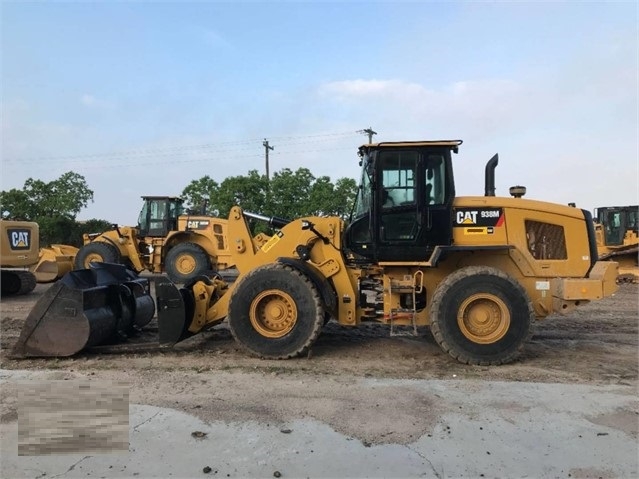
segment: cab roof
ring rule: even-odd
[[[183,198],[179,197],[171,196],[142,196],[141,198],[144,200],[160,200],[183,201]]]
[[[463,142],[463,140],[422,140],[420,141],[410,141],[388,142],[365,144],[360,147],[360,151],[368,149],[398,148],[423,147],[447,147],[457,153],[458,148]]]

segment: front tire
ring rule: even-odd
[[[172,282],[183,284],[196,277],[202,275],[206,275],[211,269],[210,259],[206,252],[198,244],[187,242],[178,244],[172,247],[167,254],[165,260],[165,270]]]
[[[93,242],[85,245],[80,248],[76,256],[74,263],[75,269],[88,269],[91,262],[122,263],[121,255],[118,249],[114,246],[105,242]]]
[[[438,287],[433,296],[430,314],[430,327],[435,339],[442,349],[460,362],[471,365],[496,365],[508,363],[517,358],[531,333],[531,326],[534,315],[532,304],[522,286],[516,281],[498,269],[485,266],[472,266],[463,268],[448,276]]]
[[[293,268],[280,264],[270,264],[255,269],[242,279],[233,292],[230,300],[228,320],[230,329],[235,340],[250,353],[259,357],[274,359],[287,359],[306,353],[319,335],[324,321],[324,312],[319,294],[315,286],[304,274]]]

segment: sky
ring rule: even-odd
[[[637,2],[203,2],[3,2],[1,7],[1,189],[21,188],[29,177],[49,182],[72,170],[84,176],[95,200],[79,213],[78,219],[96,218],[135,226],[143,195],[179,195],[190,182],[207,175],[220,182],[227,177],[265,170],[263,139],[270,140],[270,172],[306,167],[316,176],[359,178],[357,147],[368,140],[361,131],[372,126],[375,141],[458,139],[465,141],[454,159],[457,196],[482,195],[485,162],[497,152],[501,160],[496,172],[497,195],[508,195],[509,186],[526,185],[528,198],[559,203],[575,202],[580,208],[639,204],[639,112],[638,99],[639,19]]]

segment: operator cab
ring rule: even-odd
[[[605,238],[605,244],[609,246],[614,246],[623,245],[625,236],[627,231],[632,231],[639,233],[639,206],[623,207],[602,207],[596,209],[596,214],[597,222],[603,226]]]
[[[178,217],[182,211],[183,200],[178,197],[164,197],[149,196],[141,198],[145,201],[138,220],[139,235],[143,236],[154,237],[163,237],[167,236],[169,232],[177,230],[178,222]]]
[[[457,153],[461,140],[388,143],[363,145],[358,151],[361,158],[362,176],[351,220],[345,234],[346,247],[352,253],[374,261],[427,261],[436,245],[450,245],[452,241],[452,206],[455,195],[451,156],[451,151]]]

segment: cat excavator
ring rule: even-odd
[[[306,354],[331,318],[345,327],[355,327],[367,321],[386,324],[390,335],[419,334],[418,327],[428,326],[441,349],[464,364],[493,365],[508,363],[519,356],[535,322],[555,313],[565,314],[580,305],[612,295],[616,290],[617,263],[599,260],[592,213],[582,209],[524,198],[525,187],[511,187],[511,197],[495,197],[495,169],[499,161],[496,154],[486,165],[484,196],[457,196],[453,174],[453,155],[457,153],[462,140],[387,142],[360,146],[361,179],[353,212],[348,223],[338,217],[307,217],[290,220],[247,212],[236,206],[230,212],[225,233],[233,263],[240,274],[232,284],[215,275],[198,276],[179,288],[165,276],[155,279],[155,302],[150,301],[149,279],[137,277],[122,265],[94,264],[88,269],[71,272],[53,286],[31,311],[13,352],[17,356],[67,356],[106,342],[133,341],[136,329],[149,322],[156,310],[160,344],[169,346],[226,321],[235,340],[249,353],[262,358],[283,359]],[[276,232],[272,235],[252,235],[248,219],[267,222]]]
[[[39,226],[36,222],[4,220],[0,220],[0,258],[1,276],[0,281],[2,297],[31,293],[36,286],[36,277],[28,268],[38,262],[39,242]]]

